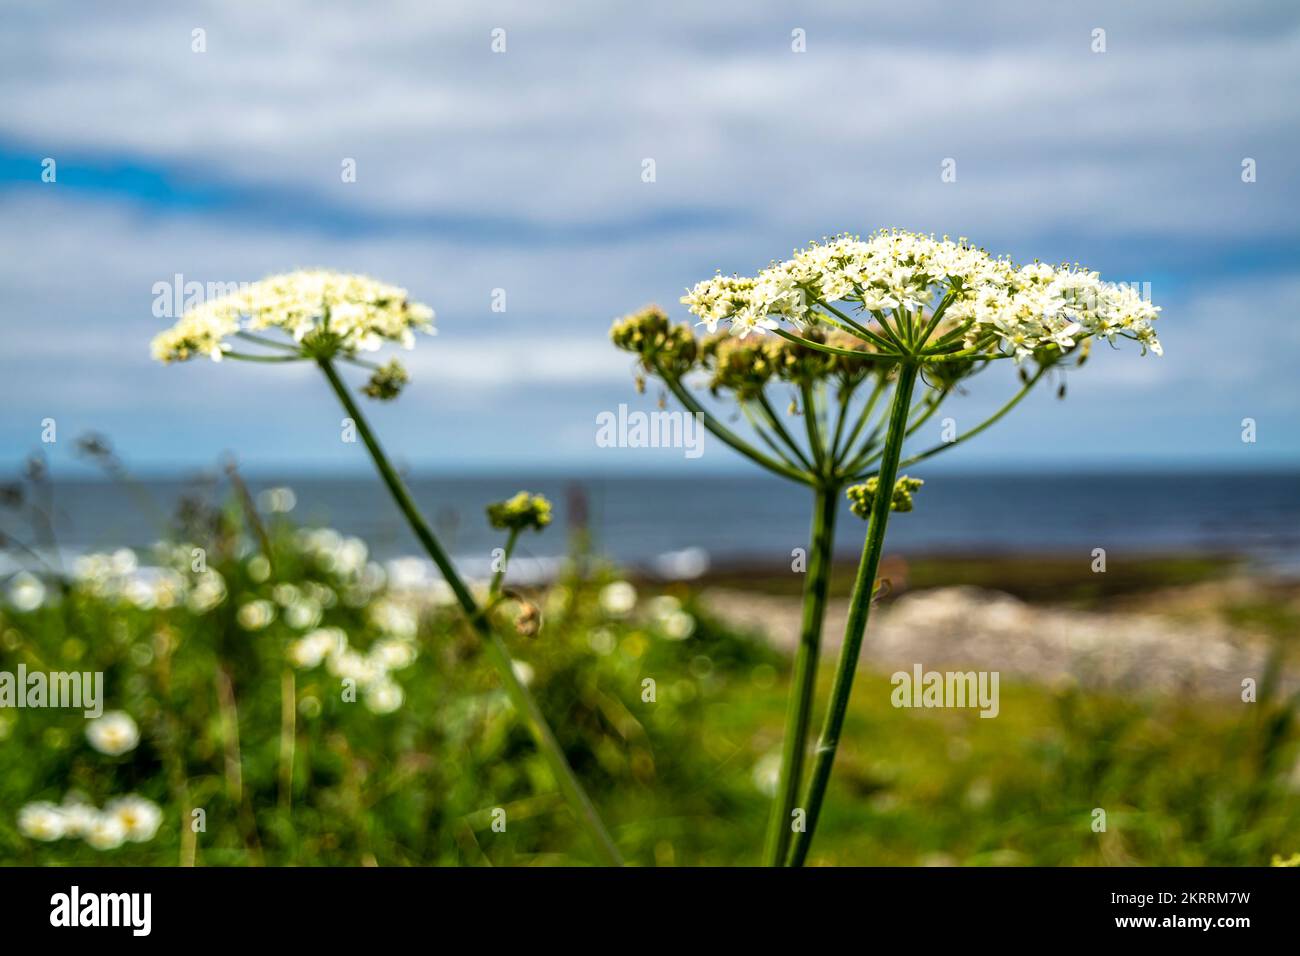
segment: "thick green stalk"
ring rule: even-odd
[[[906,361],[900,365],[879,472],[879,482],[852,596],[842,649],[821,734],[815,752],[813,768],[803,804],[805,815],[803,832],[796,833],[789,862],[793,866],[800,866],[806,860],[827,788],[847,709],[874,591],[874,584],[879,566],[903,442],[906,434],[909,407],[918,372],[916,361]]]
[[[826,607],[839,488],[835,486],[816,488],[811,528],[810,553],[804,592],[800,642],[797,652],[789,697],[778,786],[770,818],[764,856],[765,866],[780,866],[787,854],[792,834],[792,816],[800,787],[815,693],[822,625]]]
[[[416,506],[404,484],[394,470],[361,412],[329,360],[319,358],[318,363],[365,444],[380,475],[417,538],[446,580],[469,621],[481,638],[489,658],[495,666],[513,704],[523,718],[556,778],[560,788],[578,820],[586,830],[603,862],[609,865],[623,865],[621,857],[584,789],[569,765],[558,742],[531,694],[517,676],[507,649],[481,610]]]

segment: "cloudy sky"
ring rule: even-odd
[[[1300,464],[1300,223],[1300,12],[1293,3],[857,3],[296,3],[6,4],[0,36],[0,324],[0,464],[9,468],[40,442],[42,419],[57,420],[56,465],[71,468],[71,439],[88,428],[105,432],[136,469],[201,467],[232,449],[251,470],[363,469],[360,447],[339,442],[339,412],[313,369],[202,363],[165,369],[148,361],[148,339],[171,320],[154,316],[156,282],[236,282],[308,265],[360,271],[403,285],[437,309],[439,332],[410,357],[415,381],[400,401],[373,414],[398,459],[426,471],[518,466],[583,470],[700,467],[676,455],[596,448],[596,414],[619,406],[654,407],[632,390],[630,359],[607,344],[610,319],[650,301],[678,307],[683,288],[719,269],[751,273],[814,237],[887,225],[963,236],[1021,259],[1084,261],[1110,279],[1148,283],[1162,314],[1163,359],[1103,348],[1058,401],[1045,391],[961,454],[965,467],[1272,466]],[[995,407],[1013,383],[991,372],[949,409],[960,425]],[[718,447],[702,460],[715,469],[743,467]],[[1240,441],[1244,417],[1257,420],[1258,443]],[[493,289],[506,290],[506,312],[491,311]],[[940,178],[946,159],[956,160],[956,182]],[[655,182],[642,181],[643,160],[655,160]],[[41,181],[45,159],[55,160],[55,182]],[[343,182],[344,161],[355,161],[356,182]]]

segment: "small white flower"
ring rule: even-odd
[[[313,628],[320,623],[322,616],[322,609],[318,603],[309,599],[304,599],[289,606],[285,612],[285,621],[291,627],[298,630]]]
[[[365,705],[373,713],[382,715],[391,713],[399,709],[404,701],[404,692],[400,686],[390,680],[380,680],[368,685],[365,692]]]
[[[122,548],[113,552],[109,558],[112,571],[115,575],[124,577],[133,574],[138,568],[138,559],[134,551],[128,548]]]
[[[268,558],[261,554],[256,554],[249,558],[246,563],[246,568],[250,578],[256,583],[263,583],[269,578],[271,570],[271,566]]]
[[[291,488],[282,486],[264,490],[258,494],[258,504],[264,510],[271,513],[287,513],[293,510],[296,505],[296,495]]]
[[[340,545],[335,554],[335,572],[341,575],[349,576],[361,573],[365,569],[368,558],[368,547],[362,539],[355,537],[347,537]]]
[[[322,628],[310,632],[290,645],[288,653],[293,666],[303,669],[311,669],[320,665],[329,655],[342,652],[347,646],[347,638],[345,632],[337,628]]]
[[[110,711],[88,722],[86,729],[86,736],[92,747],[102,753],[112,756],[117,756],[133,750],[139,743],[139,732],[135,721],[123,711]]]
[[[651,617],[659,621],[663,621],[671,615],[681,610],[681,603],[679,599],[671,595],[659,595],[650,599],[647,603],[647,610]]]
[[[127,835],[125,825],[117,816],[106,813],[99,813],[94,818],[84,834],[84,839],[89,845],[98,850],[110,850],[121,846]]]
[[[66,834],[66,822],[62,809],[47,801],[38,801],[25,805],[20,809],[18,817],[18,827],[21,834],[29,838],[47,842],[58,840]]]
[[[599,597],[600,606],[608,615],[618,617],[628,614],[636,607],[637,593],[633,585],[625,581],[618,581],[605,586],[601,591]]]
[[[386,670],[399,670],[411,665],[415,661],[417,654],[415,647],[408,641],[386,638],[376,642],[370,649],[370,656],[379,666]]]
[[[10,580],[8,591],[9,601],[14,608],[21,612],[28,612],[38,609],[44,602],[46,594],[46,588],[39,578],[26,571],[21,571]]]
[[[237,622],[246,630],[254,631],[263,629],[268,626],[274,621],[276,614],[275,606],[272,602],[262,599],[257,599],[249,602],[240,607],[237,613]]]
[[[280,605],[286,608],[295,603],[300,599],[300,593],[298,588],[294,584],[288,583],[281,583],[276,585],[272,590],[272,598]]]
[[[661,625],[665,637],[678,641],[687,639],[693,634],[696,626],[695,618],[686,612],[680,610],[671,613],[661,620]]]
[[[227,595],[227,589],[223,578],[217,571],[210,569],[198,576],[198,581],[189,592],[186,598],[186,606],[192,614],[199,615],[207,613],[222,603]]]
[[[370,610],[370,619],[378,629],[391,636],[410,640],[417,636],[419,619],[415,610],[411,607],[388,600],[382,600],[373,604]]]
[[[65,835],[69,837],[81,837],[86,834],[97,815],[98,811],[95,807],[87,803],[80,796],[67,795],[61,808],[64,819]]]
[[[330,655],[328,659],[328,669],[331,674],[342,679],[350,679],[363,686],[383,679],[386,673],[376,662],[352,649],[348,648]]]
[[[154,837],[161,823],[162,813],[158,805],[138,795],[132,794],[112,801],[104,808],[104,814],[115,818],[122,826],[125,839],[134,842],[147,842]]]

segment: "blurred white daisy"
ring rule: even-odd
[[[107,850],[114,849],[122,845],[126,838],[126,828],[122,821],[116,816],[106,813],[99,813],[93,819],[84,835],[85,842],[97,850]]]
[[[365,705],[373,714],[389,714],[399,709],[404,701],[404,693],[400,686],[391,681],[379,680],[368,685],[365,694]]]
[[[37,801],[26,805],[21,808],[18,815],[18,828],[21,834],[27,837],[45,842],[55,841],[63,837],[67,831],[64,815],[60,808],[47,801]]]
[[[17,610],[21,612],[28,612],[38,609],[44,602],[46,594],[46,588],[39,578],[26,571],[21,571],[10,580],[8,590],[9,603]]]
[[[637,599],[637,593],[633,585],[625,581],[618,581],[605,586],[601,591],[599,597],[600,606],[607,615],[618,617],[630,613],[635,607]]]
[[[134,842],[146,842],[154,837],[161,823],[162,813],[158,805],[138,795],[131,794],[112,801],[105,806],[104,815],[115,818],[122,826],[125,839]]]
[[[127,713],[120,711],[110,711],[88,722],[86,729],[86,736],[92,747],[102,753],[113,756],[121,755],[134,749],[139,744],[139,731],[136,723]]]
[[[249,602],[240,607],[237,613],[237,620],[241,627],[247,630],[254,631],[263,629],[268,626],[274,621],[276,614],[275,606],[272,602],[262,599],[258,599]]]

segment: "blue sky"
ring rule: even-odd
[[[338,411],[313,370],[226,365],[162,368],[148,361],[148,339],[171,320],[152,314],[157,281],[235,282],[307,265],[365,272],[405,286],[437,310],[439,331],[410,357],[415,381],[401,401],[373,413],[394,455],[420,470],[528,469],[619,470],[745,467],[718,446],[695,462],[674,454],[595,446],[595,415],[623,403],[651,409],[657,396],[634,394],[629,359],[606,342],[611,319],[652,300],[683,318],[681,290],[717,270],[751,272],[822,234],[893,226],[965,236],[1015,258],[1082,261],[1115,280],[1148,282],[1162,313],[1163,360],[1103,349],[1057,400],[1046,391],[953,458],[949,468],[1262,467],[1299,465],[1300,229],[1300,11],[1288,3],[990,3],[652,4],[133,4],[7,4],[0,40],[0,304],[0,465],[11,467],[40,442],[42,419],[57,420],[56,467],[72,469],[71,439],[88,428],[106,432],[132,467],[155,472],[206,465],[230,449],[253,471],[362,470],[359,447],[338,442]],[[1013,383],[990,373],[948,407],[960,426],[995,408]],[[1244,417],[1257,419],[1258,442],[1240,442]],[[57,181],[41,182],[44,158],[57,162]],[[656,182],[642,182],[642,159],[655,159]],[[940,166],[955,158],[957,181],[941,182]],[[356,160],[356,182],[341,182],[343,160]],[[506,289],[506,313],[489,308],[496,288]],[[506,53],[490,50],[495,28],[505,29]],[[805,31],[806,53],[791,50],[792,30]],[[191,50],[194,29],[205,30],[206,53]],[[1241,181],[1244,159],[1255,160],[1256,182]],[[1093,52],[1095,29],[1105,30],[1105,53]]]

